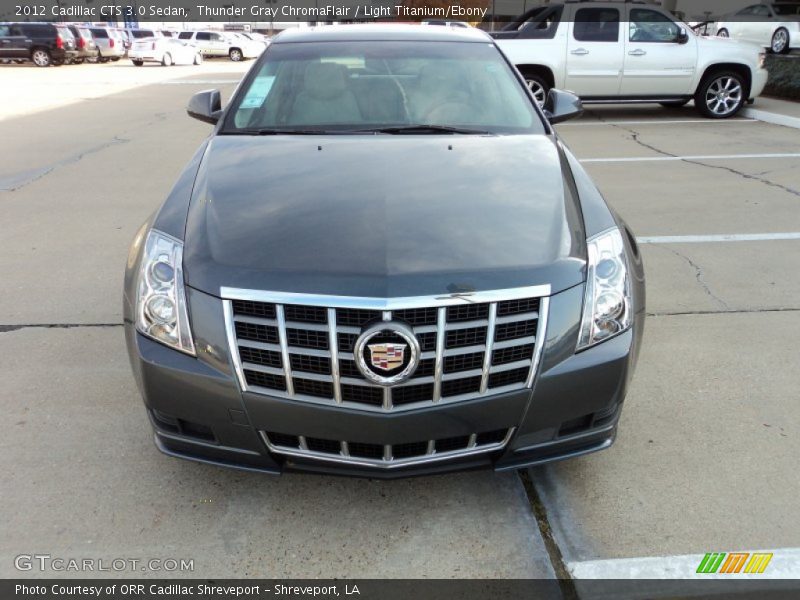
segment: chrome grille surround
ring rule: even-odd
[[[383,298],[332,296],[221,288],[227,338],[238,380],[243,391],[306,402],[366,411],[402,411],[479,398],[532,387],[542,350],[548,314],[550,285],[530,287],[435,296]],[[375,317],[367,322],[391,321],[396,314],[424,324],[409,325],[422,344],[420,363],[432,364],[432,375],[420,369],[411,379],[391,387],[382,387],[352,373],[354,359],[352,343],[362,332],[363,326],[337,325],[337,317],[341,314],[344,319],[362,321],[372,313]],[[534,350],[516,361],[492,364],[494,352],[504,350],[517,358],[521,347]],[[292,370],[293,356],[295,363],[315,364],[311,357],[323,360],[330,368],[315,372]],[[445,364],[456,364],[460,355],[480,363],[480,367],[446,372]],[[271,366],[244,361],[239,347],[245,348],[246,357],[268,355]],[[319,311],[304,317],[298,307],[313,307],[324,310],[325,323],[319,323]],[[265,316],[240,315],[234,309],[234,304],[254,309]],[[496,332],[516,331],[522,336],[495,342]],[[287,319],[287,306],[291,316],[309,319],[301,322]],[[469,305],[486,305],[489,309],[471,309]],[[394,390],[399,403],[392,402]],[[448,321],[448,310],[454,307]]]
[[[469,438],[460,449],[436,451],[436,440],[429,440],[424,454],[406,458],[394,458],[393,449],[403,444],[389,445],[383,445],[383,455],[379,458],[371,458],[351,455],[350,446],[354,443],[345,441],[336,442],[339,446],[338,453],[317,451],[310,449],[304,436],[297,436],[299,444],[290,446],[273,443],[270,439],[270,434],[264,431],[260,431],[261,436],[268,449],[275,454],[333,462],[357,466],[387,469],[430,463],[488,453],[505,448],[515,431],[514,427],[507,429],[504,437],[500,440],[487,443],[479,443],[477,433],[462,437]]]

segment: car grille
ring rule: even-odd
[[[522,389],[531,385],[537,365],[547,312],[549,286],[439,297],[384,300],[380,299],[307,296],[299,294],[275,294],[223,288],[223,297],[229,342],[242,390],[254,393],[365,410],[395,411],[448,402],[465,400]],[[421,353],[417,369],[408,380],[390,387],[379,386],[365,379],[356,366],[354,346],[363,329],[381,321],[401,322],[410,327],[419,341]]]
[[[507,443],[513,433],[513,428],[487,431],[470,435],[387,445],[371,443],[353,442],[262,431],[261,435],[270,451],[277,454],[382,468],[393,468],[491,452],[503,448]]]

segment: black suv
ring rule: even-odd
[[[38,67],[46,67],[51,65],[61,65],[75,58],[78,54],[75,38],[66,26],[47,23],[1,23],[0,28],[0,59],[32,60]]]

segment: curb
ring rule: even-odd
[[[740,113],[742,116],[773,124],[800,129],[800,117],[795,117],[752,108],[745,108]]]

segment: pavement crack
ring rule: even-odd
[[[629,127],[607,121],[600,115],[593,112],[589,112],[594,116],[601,121],[615,128],[629,133],[633,141],[640,146],[667,157],[678,158],[685,163],[708,168],[722,170],[741,177],[748,180],[755,181],[774,188],[779,189],[795,196],[800,197],[800,190],[778,183],[764,177],[769,171],[753,174],[749,174],[731,167],[710,164],[697,160],[682,158],[675,154],[669,153],[641,140],[641,133]]]
[[[703,268],[687,256],[672,248],[662,244],[652,244],[662,248],[685,261],[695,270],[695,277],[698,283],[707,295],[718,303],[726,311],[730,311],[729,305],[721,298],[713,292],[704,278]]]
[[[781,313],[785,313],[800,312],[800,308],[785,307],[785,308],[742,309],[714,310],[696,310],[678,311],[650,312],[646,313],[646,317],[686,316],[689,315],[708,315],[741,314]]]
[[[111,140],[99,145],[91,147],[79,153],[52,164],[0,179],[0,192],[14,192],[25,187],[30,184],[41,179],[56,170],[62,167],[79,162],[86,156],[100,152],[112,146],[129,142],[129,139],[115,136]]]
[[[528,470],[520,468],[517,472],[527,496],[554,571],[558,579],[562,597],[566,600],[578,600],[579,596],[573,579],[565,563],[560,549],[554,537],[547,515],[546,509],[536,489]]]
[[[62,329],[85,328],[113,328],[123,326],[123,323],[42,323],[38,324],[26,324],[0,325],[0,333],[6,333],[30,328],[41,329]]]

